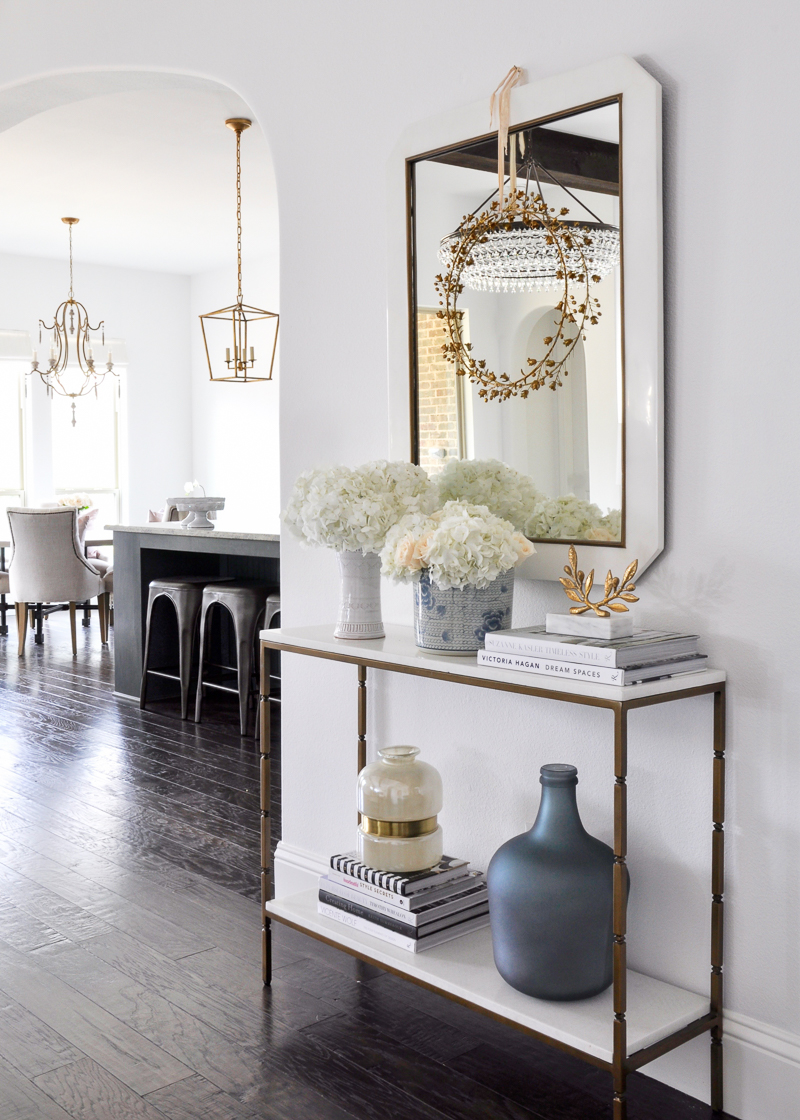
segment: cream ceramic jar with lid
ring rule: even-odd
[[[442,807],[442,784],[440,775],[434,767],[418,759],[419,747],[401,745],[379,749],[379,759],[362,769],[358,779],[358,807],[361,817],[358,833],[358,851],[361,862],[375,869],[394,872],[409,872],[427,869],[439,863],[443,852],[443,835],[437,819]]]

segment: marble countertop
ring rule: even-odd
[[[140,534],[155,534],[191,537],[260,541],[271,542],[279,542],[281,537],[277,534],[267,534],[252,532],[236,532],[224,529],[182,529],[179,522],[165,523],[157,522],[140,525],[127,525],[111,524],[103,526],[106,530],[117,532],[124,532]]]

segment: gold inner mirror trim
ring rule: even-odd
[[[416,239],[416,164],[489,141],[497,141],[497,129],[459,141],[424,151],[406,158],[405,194],[406,198],[406,283],[408,314],[407,328],[409,372],[408,410],[410,439],[409,458],[412,463],[420,463],[420,421],[418,411],[419,376],[417,316],[419,310],[436,313],[437,307],[427,307],[418,300],[418,265]],[[621,400],[627,401],[625,327],[626,316],[625,299],[623,156],[623,94],[620,93],[578,104],[557,112],[515,124],[509,128],[509,134],[518,134],[530,128],[565,120],[595,109],[616,104],[618,109],[619,131],[618,173],[619,223],[621,246],[619,288],[619,327],[621,334]],[[621,549],[627,547],[627,408],[623,408],[620,427],[621,491],[620,499],[621,519],[620,540],[596,541],[584,538],[531,537],[535,544],[560,545],[577,545]],[[465,457],[461,450],[458,458]]]
[[[412,838],[432,834],[437,828],[437,816],[414,821],[388,821],[372,818],[362,814],[360,825],[363,832],[367,835],[390,838]]]

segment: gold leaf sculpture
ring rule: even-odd
[[[567,362],[588,326],[598,324],[601,315],[599,302],[591,293],[591,284],[601,281],[590,268],[591,233],[588,228],[562,221],[569,210],[562,208],[558,213],[546,204],[540,195],[532,196],[518,190],[502,205],[495,200],[487,210],[465,217],[459,227],[449,269],[444,275],[437,275],[434,286],[439,296],[440,309],[437,314],[444,322],[446,341],[442,348],[444,357],[455,366],[455,372],[481,387],[478,394],[486,402],[496,399],[503,401],[515,396],[526,398],[530,392],[545,387],[557,390],[568,373]],[[532,230],[541,230],[548,244],[554,246],[560,262],[557,277],[562,285],[560,301],[554,309],[558,316],[555,333],[543,339],[545,350],[540,358],[527,358],[528,369],[522,369],[513,379],[505,372],[497,375],[488,368],[486,361],[471,355],[472,345],[465,340],[463,316],[457,307],[458,298],[465,288],[461,278],[464,268],[474,263],[472,253],[475,246],[488,242],[492,234],[511,230],[516,223]],[[559,344],[564,350],[559,357]]]
[[[633,594],[635,587],[633,580],[638,567],[638,559],[632,561],[625,571],[621,579],[613,576],[609,569],[605,581],[603,598],[596,603],[592,603],[589,598],[594,582],[594,569],[586,575],[578,568],[577,554],[574,546],[569,546],[569,564],[564,567],[566,578],[561,577],[560,581],[568,598],[581,605],[570,608],[570,614],[582,615],[591,610],[597,617],[608,618],[611,611],[619,613],[628,611],[627,603],[638,602],[638,597]]]

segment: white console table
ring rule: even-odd
[[[261,632],[261,827],[264,984],[271,980],[271,921],[278,921],[512,1026],[598,1066],[613,1075],[613,1120],[626,1120],[626,1076],[703,1032],[711,1033],[711,1103],[714,1110],[722,1111],[722,995],[725,702],[725,673],[713,670],[623,688],[566,681],[477,665],[477,658],[430,655],[415,645],[412,627],[388,626],[385,639],[366,641],[334,640],[333,625]],[[357,723],[356,758],[358,771],[366,764],[367,670],[378,669],[604,709],[613,714],[614,846],[614,915],[613,984],[607,992],[588,1000],[561,1003],[532,999],[506,985],[494,967],[490,931],[483,929],[416,956],[316,914],[316,890],[274,900],[270,844],[270,690],[269,651],[273,649],[353,664],[357,669]],[[712,918],[710,992],[706,997],[626,969],[627,717],[630,710],[707,694],[713,699],[712,880],[711,914]]]

